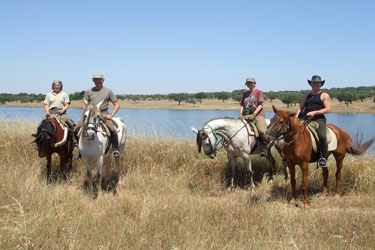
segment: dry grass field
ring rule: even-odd
[[[180,106],[177,102],[170,100],[146,100],[134,102],[129,100],[119,101],[120,107],[126,109],[165,109],[188,110],[239,110],[239,103],[233,100],[226,100],[225,102],[215,99],[204,99],[201,103],[197,103],[194,105],[190,103],[181,102]],[[332,113],[375,113],[375,103],[369,99],[364,100],[363,102],[359,101],[354,102],[347,107],[345,103],[341,103],[336,99],[332,99]],[[272,105],[274,105],[280,109],[292,112],[296,112],[299,106],[292,105],[288,109],[285,103],[284,105],[280,100],[277,99],[272,101],[266,100],[264,104],[264,109],[267,111],[272,111]],[[30,103],[8,102],[4,104],[0,104],[0,106],[19,106],[42,107],[43,103]],[[72,101],[71,107],[79,108],[83,106],[81,101]]]
[[[357,158],[349,156],[345,159],[341,187],[341,196],[332,196],[335,180],[334,159],[329,160],[329,177],[330,195],[326,197],[319,196],[322,183],[321,172],[311,165],[309,176],[310,209],[305,210],[287,205],[291,195],[289,182],[285,182],[282,175],[277,175],[272,184],[267,183],[266,178],[262,179],[262,173],[267,172],[267,163],[254,155],[253,162],[257,172],[257,195],[251,198],[247,189],[239,187],[232,193],[226,194],[227,159],[224,151],[220,151],[217,158],[212,160],[197,152],[195,142],[143,137],[129,137],[126,148],[121,178],[117,188],[117,194],[101,193],[95,201],[81,189],[85,174],[83,164],[77,160],[73,161],[74,168],[65,184],[58,175],[57,161],[55,157],[53,172],[56,180],[51,184],[46,184],[45,159],[38,158],[31,135],[36,129],[35,125],[24,123],[0,123],[0,249],[375,249],[375,161],[372,154]],[[238,161],[238,179],[243,179],[242,161]],[[301,185],[301,176],[298,170],[297,184]],[[299,203],[302,204],[302,194],[299,190]],[[278,158],[278,169],[282,165]]]

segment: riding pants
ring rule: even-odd
[[[317,132],[318,133],[319,141],[320,153],[320,157],[323,158],[327,159],[328,146],[327,142],[326,127],[326,119],[324,118],[319,118],[315,120],[319,125]]]

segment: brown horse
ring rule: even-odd
[[[73,147],[72,140],[68,134],[68,130],[57,118],[54,117],[43,120],[37,129],[37,133],[32,135],[35,137],[34,143],[36,142],[39,157],[47,157],[47,182],[48,184],[51,180],[50,176],[51,172],[51,168],[52,154],[57,153],[60,158],[60,167],[63,179],[66,180],[66,171],[72,169],[72,165]]]
[[[292,197],[289,203],[296,205],[296,194],[295,165],[299,165],[301,169],[303,177],[302,187],[304,194],[304,208],[308,208],[308,199],[307,195],[308,187],[307,183],[308,169],[308,162],[316,162],[319,158],[317,154],[313,152],[311,138],[308,130],[304,124],[296,118],[294,113],[282,111],[273,106],[273,108],[275,115],[271,120],[271,124],[267,127],[266,140],[272,143],[283,134],[285,142],[283,151],[290,173],[290,179],[292,191]],[[339,192],[339,184],[341,176],[341,170],[343,166],[343,160],[346,154],[361,155],[364,151],[368,149],[375,139],[373,138],[361,145],[354,146],[351,137],[345,130],[341,129],[334,125],[328,124],[327,126],[333,131],[337,138],[337,148],[328,152],[328,155],[332,154],[335,157],[337,169],[336,174],[336,183],[335,192],[337,196]],[[323,195],[327,195],[327,190],[328,168],[322,168],[324,181],[323,184]]]

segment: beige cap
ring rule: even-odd
[[[245,83],[249,82],[253,82],[256,83],[256,81],[254,77],[248,77],[247,79],[246,77],[246,82]]]
[[[99,73],[95,73],[97,74],[94,74],[92,78],[95,79],[104,79],[104,78],[103,74]]]

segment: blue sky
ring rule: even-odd
[[[253,76],[257,79],[257,87],[264,91],[299,90],[309,88],[306,80],[314,74],[320,74],[326,81],[325,88],[375,85],[374,75],[375,41],[375,1],[345,1],[341,0],[309,1],[235,1],[177,1],[69,1],[38,1],[2,0],[0,4],[2,12],[0,16],[0,73],[2,77],[0,93],[45,93],[49,91],[53,80],[60,79],[64,84],[64,91],[69,93],[85,90],[94,85],[91,80],[93,73],[102,72],[106,80],[104,84],[118,94],[161,94],[185,92],[192,93],[200,92],[229,91],[245,88],[244,83],[246,77]]]

